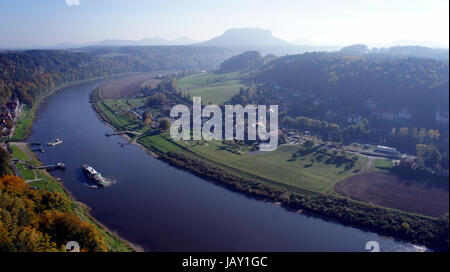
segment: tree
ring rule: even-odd
[[[441,155],[440,153],[434,146],[422,144],[417,144],[416,149],[417,157],[423,160],[426,166],[434,168],[441,160]]]
[[[143,114],[142,118],[145,124],[148,125],[150,124],[152,120],[152,116],[151,112],[145,111]]]
[[[147,100],[148,105],[150,106],[154,106],[159,105],[166,102],[167,100],[167,99],[164,93],[157,93],[157,94],[150,96]]]
[[[10,164],[10,160],[9,153],[2,148],[0,148],[0,177],[7,174],[12,174],[12,169]]]
[[[169,130],[170,126],[170,122],[166,119],[162,119],[160,122],[160,129],[164,131],[165,131]]]

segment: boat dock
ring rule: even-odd
[[[54,165],[49,165],[34,167],[34,169],[47,169],[49,170],[54,169],[52,170],[59,169],[64,170],[66,167],[64,163],[59,162]]]

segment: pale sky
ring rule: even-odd
[[[387,44],[400,40],[432,42],[449,47],[449,0],[265,0],[161,0],[157,1],[149,0],[0,0],[0,47],[23,47],[52,45],[69,42],[80,43],[112,39],[129,39],[134,40],[157,36],[169,39],[174,39],[182,36],[197,40],[206,40],[219,35],[229,28],[246,27],[255,27],[272,30],[274,36],[290,41],[297,39],[306,39],[314,43],[324,43],[338,45],[346,45],[358,43],[373,44]]]

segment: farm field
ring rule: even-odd
[[[232,73],[217,74],[211,73],[203,73],[191,75],[180,79],[177,81],[176,86],[179,89],[183,89],[184,91],[192,96],[201,96],[203,104],[207,104],[211,103],[216,104],[222,104],[230,100],[232,96],[238,93],[241,88],[246,87],[241,79],[243,75],[238,72],[234,72]]]
[[[190,88],[196,88],[210,84],[216,83],[220,81],[235,79],[237,79],[239,75],[239,72],[228,73],[220,74],[216,74],[212,72],[209,72],[205,73],[199,73],[187,76],[177,80],[176,87],[179,88],[183,89]]]
[[[223,104],[228,101],[236,94],[238,94],[240,89],[245,87],[245,85],[241,84],[239,80],[231,80],[223,82],[211,84],[204,87],[197,88],[187,91],[191,96],[196,96],[201,97],[203,104],[208,104],[210,103],[218,105]]]
[[[154,72],[132,76],[128,76],[124,78],[113,80],[109,82],[102,86],[101,91],[101,98],[116,98],[125,97],[131,95],[140,88],[142,84],[149,85],[153,85],[157,83],[151,81],[155,81],[159,82],[160,80],[155,78],[156,76],[161,75],[166,75],[171,73],[171,71],[158,71]]]
[[[356,200],[367,202],[383,206],[407,211],[431,216],[438,217],[449,211],[449,190],[448,183],[441,186],[437,186],[430,182],[409,179],[384,172],[377,171],[353,176],[337,183],[335,189],[338,193]]]

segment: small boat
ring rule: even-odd
[[[52,142],[48,142],[48,146],[53,146],[58,145],[64,142],[60,139],[58,137],[56,140]]]
[[[41,148],[38,150],[42,153],[46,152],[45,151],[45,149]]]
[[[105,181],[106,181],[104,177],[92,167],[86,164],[84,164],[82,168],[89,179],[96,183],[98,185],[102,187],[105,185]]]

